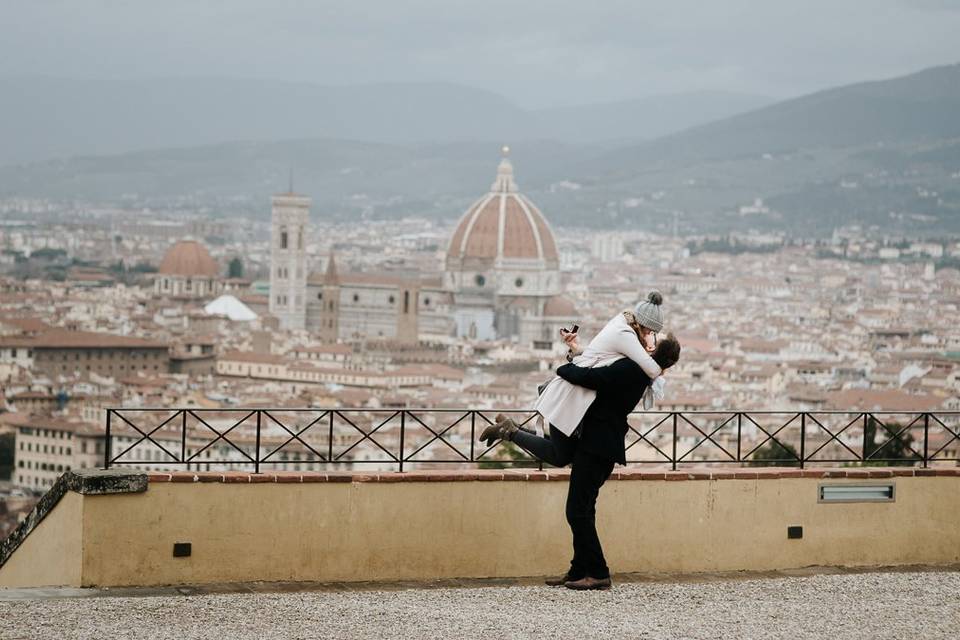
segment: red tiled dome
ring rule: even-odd
[[[519,192],[513,178],[512,166],[505,156],[499,165],[497,178],[489,193],[473,204],[462,217],[451,239],[447,253],[448,261],[473,261],[492,262],[498,258],[538,260],[543,261],[545,267],[556,268],[558,263],[557,246],[552,232],[544,216],[534,204]]]
[[[560,295],[549,298],[544,307],[543,316],[553,318],[563,318],[576,317],[578,314],[575,304],[569,299]]]
[[[159,267],[159,274],[164,275],[170,275],[213,278],[219,275],[219,267],[202,243],[192,240],[184,240],[176,243],[168,249]]]

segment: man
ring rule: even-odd
[[[570,363],[558,368],[557,375],[572,383],[598,392],[596,398],[587,410],[575,434],[569,438],[552,427],[550,440],[519,429],[511,419],[498,419],[494,436],[514,442],[546,462],[560,467],[572,461],[565,516],[572,531],[574,551],[569,570],[561,578],[548,580],[546,584],[578,590],[610,589],[611,580],[595,525],[596,501],[601,487],[609,477],[615,464],[626,465],[625,438],[628,428],[627,418],[641,399],[651,381],[639,365],[628,358],[622,358],[607,367],[585,368]],[[652,357],[664,371],[679,360],[680,344],[672,334],[657,345]]]

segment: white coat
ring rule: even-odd
[[[635,331],[630,327],[622,313],[618,313],[593,339],[581,354],[573,358],[572,362],[578,366],[591,368],[608,365],[624,357],[628,357],[639,365],[651,380],[660,380],[661,369],[643,347]],[[596,391],[572,384],[556,376],[547,382],[534,408],[551,424],[567,435],[571,435],[596,397]],[[662,386],[657,395],[662,397]],[[644,403],[648,402],[645,394]]]

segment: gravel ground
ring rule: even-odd
[[[54,638],[149,638],[179,640],[198,638],[242,639],[304,638],[485,638],[651,638],[794,638],[960,638],[960,572],[886,572],[693,582],[640,582],[616,584],[612,591],[583,593],[538,586],[491,586],[468,588],[428,588],[376,591],[336,591],[175,596],[58,598],[0,601],[0,637],[4,640]]]

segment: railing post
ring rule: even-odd
[[[104,448],[104,469],[109,469],[111,460],[111,427],[112,409],[107,409],[106,420],[106,426]]]
[[[929,413],[924,413],[924,439],[923,462],[923,466],[925,469],[928,465],[929,456],[928,455],[929,417]]]
[[[868,417],[868,413],[863,413],[863,434],[862,441],[861,462],[866,463],[867,457],[867,437]]]
[[[470,410],[470,426],[471,424],[470,433],[470,461],[475,463],[475,443],[476,439],[475,430],[476,414],[475,410]]]
[[[334,414],[335,412],[332,408],[329,413],[329,422],[328,445],[328,462],[332,464],[333,462],[333,448],[334,426]]]
[[[189,471],[189,462],[187,461],[186,450],[187,413],[185,409],[181,411],[181,462],[185,464],[185,470]]]
[[[805,412],[801,412],[801,423],[800,446],[800,468],[803,469],[805,462],[805,421],[807,413]]]
[[[675,411],[672,415],[673,419],[672,430],[672,470],[677,470],[677,414]]]
[[[257,409],[257,416],[255,440],[254,462],[255,468],[255,475],[260,473],[259,465],[260,467],[260,448],[261,434],[262,410]]]
[[[742,458],[741,460],[742,452],[741,448],[742,438],[742,413],[738,411],[737,416],[737,439],[736,443],[737,447],[737,462],[742,464]]]
[[[400,415],[401,419],[400,432],[399,455],[399,472],[403,472],[404,460],[405,419],[406,415],[406,411],[401,409]]]

